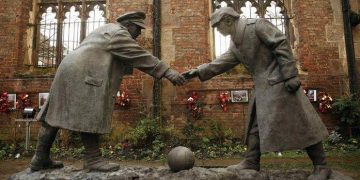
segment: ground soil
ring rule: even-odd
[[[261,162],[262,170],[279,169],[287,169],[298,168],[311,169],[311,164],[309,159],[305,157],[288,158],[274,157],[264,157]],[[356,180],[360,180],[360,157],[328,157],[328,161],[330,166],[334,169],[348,176],[352,177]],[[18,172],[23,170],[28,167],[31,158],[21,158],[23,159],[9,160],[4,160],[0,161],[0,179],[6,179],[11,175]],[[241,159],[233,158],[235,159],[220,159],[198,160],[196,162],[196,166],[209,167],[222,167],[238,163]],[[167,162],[163,161],[118,161],[122,165],[139,165],[151,167],[165,166]],[[78,160],[64,160],[65,166],[70,164],[81,169],[82,165],[82,161]]]

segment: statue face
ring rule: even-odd
[[[224,36],[230,35],[230,31],[231,27],[229,24],[230,23],[225,20],[221,20],[216,26],[217,30]]]
[[[130,22],[127,26],[129,32],[133,39],[136,39],[141,33],[141,29],[143,29],[139,26],[135,24],[131,23]]]

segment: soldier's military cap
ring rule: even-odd
[[[129,12],[124,14],[120,16],[116,19],[117,22],[121,22],[126,20],[131,22],[145,29],[146,27],[144,21],[144,20],[146,17],[145,13],[144,12],[134,11],[133,12]]]
[[[224,15],[229,15],[234,17],[238,17],[240,16],[233,8],[229,7],[223,7],[218,9],[213,13],[212,14],[210,18],[211,26],[213,27],[222,19]]]

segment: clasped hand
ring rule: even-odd
[[[191,79],[199,76],[199,70],[197,69],[191,69],[191,70],[184,72],[181,74],[185,77],[184,78],[188,80],[189,79]]]
[[[171,81],[173,85],[177,86],[184,85],[184,84],[186,81],[186,79],[178,72],[172,69],[169,69],[166,71],[164,76],[170,81]]]
[[[196,77],[198,77],[199,73],[199,70],[197,69],[192,69],[188,71],[184,72],[180,74],[180,73],[174,70],[170,69],[168,69],[165,73],[165,75],[164,75],[168,80],[172,82],[173,85],[177,86],[184,85],[185,81]]]

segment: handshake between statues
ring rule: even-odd
[[[167,70],[169,71],[165,73],[165,77],[166,77],[175,85],[183,85],[186,81],[194,78],[199,77],[199,69],[195,68],[190,70],[189,70],[182,73],[181,74],[171,69]],[[293,93],[297,91],[300,87],[301,83],[298,76],[296,76],[289,79],[285,80],[284,84],[287,91],[291,93]]]
[[[165,72],[164,77],[166,78],[171,82],[172,82],[173,85],[176,86],[184,85],[186,81],[186,79],[178,72],[172,69],[169,69]]]
[[[188,80],[197,77],[198,77],[199,74],[198,69],[192,69],[188,71],[184,72],[180,74],[180,73],[172,69],[169,69],[165,72],[164,77],[166,78],[175,86],[180,86],[185,84],[187,79]]]
[[[192,69],[190,70],[189,70],[185,72],[182,73],[182,76],[187,80],[197,77],[198,77],[199,73],[199,70],[197,69]]]

